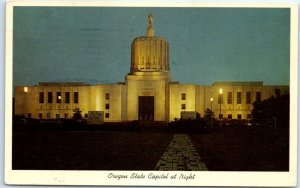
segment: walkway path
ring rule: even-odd
[[[175,134],[167,149],[164,153],[161,158],[157,163],[155,170],[162,170],[166,171],[170,170],[189,171],[202,171],[207,170],[206,166],[201,160],[201,158],[192,143],[188,135],[184,134]]]

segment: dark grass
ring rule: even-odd
[[[289,136],[287,131],[279,130],[275,131],[269,128],[257,127],[223,127],[217,129],[209,134],[195,135],[190,135],[190,137],[199,154],[209,170],[214,171],[289,171]]]
[[[13,132],[13,169],[51,170],[153,170],[157,162],[160,158],[168,145],[173,135],[166,133],[145,132],[111,131],[26,131],[22,130]]]
[[[70,128],[63,128],[58,125],[42,125],[36,127],[19,127],[15,126],[13,133],[13,169],[42,170],[153,170],[156,164],[169,144],[174,134],[183,133],[188,133],[192,141],[203,161],[210,171],[288,171],[289,167],[289,136],[288,131],[279,130],[275,131],[269,128],[263,127],[250,127],[240,126],[216,127],[212,129],[206,129],[191,127],[183,128],[183,127],[153,126],[149,127],[141,126],[109,125],[94,127],[85,127],[79,126]]]

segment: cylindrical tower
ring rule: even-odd
[[[148,21],[147,36],[141,36],[134,39],[131,45],[131,68],[130,73],[136,72],[159,71],[169,71],[169,46],[167,41],[163,38],[154,36],[154,32],[152,26],[153,20],[151,15],[148,16]]]

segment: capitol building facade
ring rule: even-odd
[[[172,121],[176,118],[195,118],[195,114],[203,118],[206,109],[211,109],[214,113],[216,118],[239,119],[250,119],[253,106],[253,102],[289,93],[289,86],[285,85],[263,85],[263,82],[216,82],[209,86],[198,85],[194,84],[182,84],[172,80],[171,75],[169,61],[169,45],[166,39],[154,35],[152,15],[149,15],[148,22],[147,35],[138,37],[134,39],[131,45],[131,62],[130,71],[125,77],[125,82],[119,82],[115,84],[101,84],[91,85],[83,83],[73,82],[68,82],[40,83],[34,86],[16,86],[14,90],[14,114],[32,118],[43,119],[72,118],[75,109],[81,109],[83,116],[88,117],[89,112],[100,112],[103,114],[104,122],[123,122],[137,120],[168,122]]]

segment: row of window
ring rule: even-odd
[[[41,120],[43,117],[43,113],[38,113],[38,116]],[[242,114],[237,114],[237,119],[242,119]],[[69,118],[69,114],[68,113],[64,113],[64,118]],[[110,116],[110,114],[109,113],[105,113],[105,118],[109,118]],[[47,113],[46,116],[47,118],[51,118],[51,113]],[[232,114],[228,114],[227,118],[230,119],[232,119]],[[30,118],[32,117],[32,114],[30,113],[28,113],[27,117]],[[250,119],[251,118],[251,114],[247,114],[247,119]],[[57,113],[56,116],[56,118],[62,118],[59,116],[61,115]],[[223,118],[223,114],[219,114],[219,118]],[[85,114],[85,118],[89,117],[87,116],[89,115]]]
[[[246,97],[245,95],[246,100],[246,104],[252,104],[252,93],[250,92],[246,92]],[[227,104],[233,104],[233,92],[228,92],[227,95]],[[236,103],[238,104],[242,104],[242,92],[237,92],[236,95]],[[256,92],[255,100],[257,101],[261,101],[261,92]],[[218,104],[223,104],[223,94],[219,94],[218,99]]]
[[[110,99],[110,94],[109,93],[105,93],[105,99],[108,100]],[[110,109],[110,104],[108,103],[105,104],[105,109],[108,110]],[[109,118],[109,114],[107,111],[105,114],[105,118]]]
[[[43,113],[38,113],[38,116],[41,120],[43,117]],[[237,114],[237,119],[242,119],[242,114]],[[64,118],[69,118],[69,114],[68,113],[64,113]],[[105,113],[105,118],[109,118],[110,116],[110,114],[109,113]],[[47,118],[51,118],[51,113],[47,113],[46,116]],[[232,114],[228,114],[227,118],[230,119],[232,119]],[[30,113],[28,113],[27,117],[30,118],[32,117],[32,114]],[[251,114],[247,114],[247,119],[250,119],[251,118]],[[57,113],[56,116],[56,118],[62,118],[59,116],[61,115]],[[223,118],[223,114],[219,114],[219,118]],[[89,115],[85,114],[85,118],[89,117],[87,116]]]
[[[109,103],[105,104],[105,109],[108,110],[110,109],[110,105],[108,104]],[[107,111],[105,114],[105,118],[109,118],[109,113]]]
[[[56,103],[61,103],[63,99],[62,97],[62,93],[60,92],[56,92],[56,98],[55,96]],[[80,103],[79,102],[79,93],[77,92],[73,92],[73,102],[76,104]],[[51,104],[52,102],[53,104],[53,92],[48,92],[47,95],[47,103]],[[70,102],[70,92],[65,92],[64,95],[64,103],[65,103],[69,104]],[[45,101],[45,97],[44,92],[39,92],[39,103],[44,103]]]
[[[105,99],[108,100],[110,99],[110,97],[109,93],[105,93]],[[110,104],[108,103],[105,104],[105,109],[108,110],[110,109]],[[109,118],[109,114],[107,111],[105,114],[105,118],[109,119],[107,118]]]
[[[69,104],[70,102],[70,92],[65,92],[64,95],[64,100],[63,100],[61,92],[56,92],[56,103],[62,103],[62,99],[64,102],[64,103]],[[79,102],[79,92],[73,92],[73,103],[78,104]],[[47,95],[47,103],[51,104],[52,102],[53,104],[53,92],[48,92]],[[45,97],[44,92],[39,92],[39,103],[44,103],[45,99],[44,101]],[[110,96],[109,93],[106,93],[105,95],[105,99],[108,100],[109,100]],[[108,108],[105,109],[109,109],[109,105],[108,104]]]
[[[150,62],[147,62],[146,65],[146,69],[160,69],[160,62],[157,64],[156,65],[155,60],[152,65]],[[145,66],[143,61],[141,64],[140,62],[140,69],[145,69]]]
[[[110,97],[109,93],[105,93],[105,99],[108,100],[110,99]],[[105,104],[105,109],[108,110],[110,109],[110,104],[108,103]],[[105,118],[109,118],[109,114],[107,111],[105,114]]]
[[[182,110],[186,110],[186,104],[181,104],[181,108]],[[233,108],[227,108],[227,110],[233,110]],[[239,106],[237,109],[238,110],[240,110]],[[250,108],[247,109],[250,110]]]
[[[242,120],[242,114],[237,114],[236,118],[240,120],[241,118]],[[231,120],[233,118],[232,115],[233,114],[229,114],[228,113],[227,118]],[[251,119],[251,114],[247,114],[247,119]],[[219,118],[223,118],[223,114],[219,114]]]
[[[41,120],[43,117],[43,113],[38,113],[38,116]],[[68,113],[64,113],[64,118],[69,118],[69,114]],[[109,113],[105,113],[105,118],[109,118],[110,116],[110,114]],[[46,116],[47,118],[51,118],[51,113],[47,113]],[[56,118],[62,118],[58,112],[56,115]],[[31,112],[30,114],[29,112],[27,115],[28,118],[31,118],[32,116]],[[89,117],[87,116],[89,115],[85,114],[85,118]]]
[[[252,93],[250,92],[246,92],[246,104],[251,104],[252,102]],[[227,104],[232,104],[233,102],[233,92],[228,92],[227,95]],[[236,102],[238,104],[242,104],[242,92],[237,92],[236,95],[237,93]],[[218,104],[223,104],[223,94],[219,94],[218,99]],[[256,101],[261,101],[261,92],[256,92]],[[181,98],[181,100],[186,100],[186,93],[182,93]],[[184,109],[185,109],[185,108],[181,108]],[[183,107],[183,103],[182,106]]]

